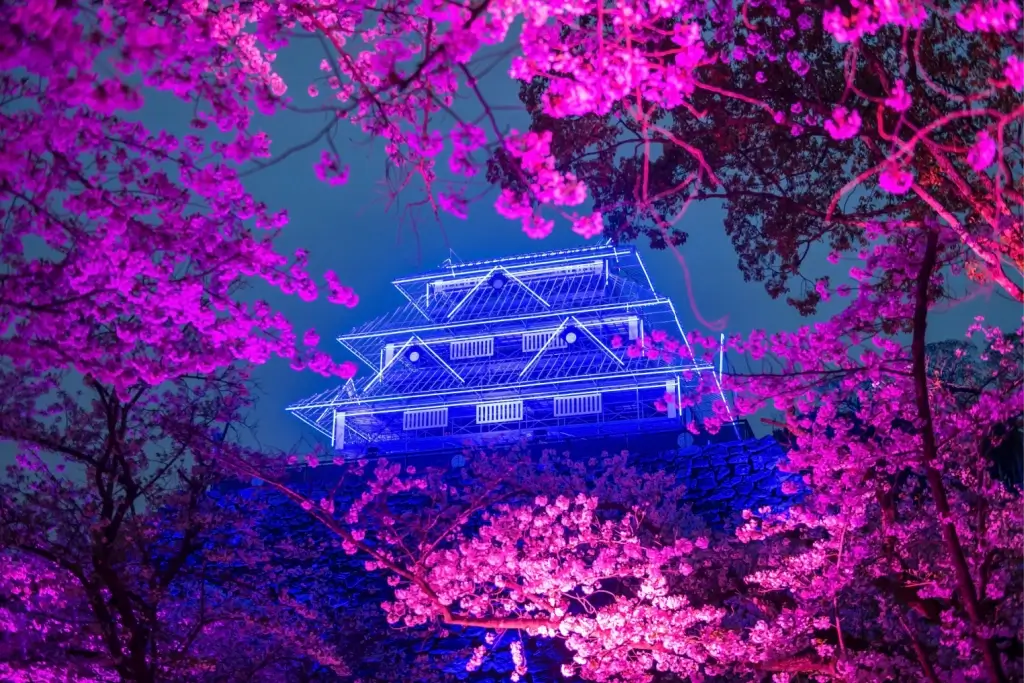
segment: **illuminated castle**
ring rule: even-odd
[[[337,338],[339,342],[373,371],[369,374],[290,406],[287,410],[331,439],[335,451],[350,456],[425,453],[463,447],[467,442],[482,441],[488,443],[529,439],[546,441],[676,430],[683,446],[688,425],[700,425],[716,402],[725,422],[731,419],[728,402],[720,388],[721,366],[695,358],[688,347],[669,363],[657,354],[646,354],[652,329],[686,340],[671,300],[659,295],[634,248],[607,245],[464,263],[450,260],[435,270],[392,282],[408,303]],[[700,383],[717,388],[716,394],[678,411],[684,395]]]

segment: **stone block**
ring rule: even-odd
[[[736,490],[728,487],[718,487],[708,496],[708,500],[715,501],[733,501],[736,497]]]
[[[744,494],[750,494],[754,492],[755,488],[754,484],[750,480],[738,479],[736,481],[730,482],[737,492]]]
[[[702,471],[711,469],[713,465],[712,461],[705,456],[699,456],[690,460],[690,467],[691,471]]]
[[[693,494],[705,494],[716,488],[718,483],[714,476],[704,473],[693,478],[689,486],[690,492]]]

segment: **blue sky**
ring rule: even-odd
[[[586,244],[561,221],[549,238],[538,242],[525,236],[518,225],[495,214],[490,198],[473,205],[467,221],[443,216],[439,225],[429,213],[421,212],[416,230],[393,210],[387,213],[383,184],[385,160],[381,143],[367,140],[355,127],[343,122],[335,141],[351,171],[347,185],[332,188],[318,181],[312,169],[324,145],[313,146],[247,178],[247,186],[256,198],[274,209],[287,209],[291,220],[279,242],[279,249],[287,253],[303,247],[310,252],[310,269],[317,277],[330,268],[360,295],[360,304],[352,310],[322,300],[309,304],[275,293],[255,291],[287,314],[300,334],[311,327],[320,332],[322,348],[340,360],[348,357],[333,337],[400,304],[404,300],[390,284],[391,279],[438,265],[452,247],[463,260],[471,260]],[[690,271],[693,295],[689,297],[677,260],[671,252],[655,252],[639,244],[655,285],[674,300],[685,328],[700,328],[693,307],[708,321],[728,318],[728,332],[746,333],[758,327],[770,332],[796,327],[805,321],[782,301],[772,301],[760,284],[743,282],[731,244],[723,231],[723,212],[714,204],[695,204],[684,218],[683,228],[691,237],[682,250]],[[274,361],[257,371],[256,378],[263,390],[258,409],[258,438],[265,447],[288,448],[316,441],[318,437],[283,411],[287,404],[327,388],[335,381],[306,372],[293,372],[284,361]],[[941,315],[929,329],[931,339],[958,338],[979,312],[1007,328],[1020,324],[1020,307],[1007,300],[981,297]],[[321,46],[313,40],[300,40],[281,51],[275,66],[289,84],[289,94],[299,106],[313,105],[305,89],[320,74]],[[275,156],[304,142],[323,125],[320,116],[285,112],[268,119],[257,117],[253,122],[271,136]],[[184,134],[189,115],[187,106],[162,96],[150,98],[140,117],[149,127]],[[505,106],[518,104],[517,85],[498,67],[481,82],[489,102]],[[529,123],[525,113],[503,108],[497,114],[501,125],[525,129]],[[471,103],[461,102],[455,108],[469,117],[476,113]]]

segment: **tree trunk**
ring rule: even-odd
[[[937,459],[937,442],[932,419],[928,389],[925,346],[929,300],[928,295],[931,278],[937,263],[939,237],[937,231],[928,231],[925,252],[916,285],[912,343],[912,369],[918,418],[921,422],[922,458],[928,484],[938,512],[944,540],[954,569],[958,593],[968,614],[991,681],[995,683],[1004,683],[1008,681],[1003,671],[999,654],[992,639],[981,636],[984,624],[976,588],[955,526],[950,517],[950,509],[941,474],[934,465]]]

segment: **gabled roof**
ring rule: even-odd
[[[597,357],[590,360],[591,372],[595,371],[599,374],[606,374],[627,367],[621,352],[616,353],[609,348],[582,323],[575,316],[568,316],[523,367],[519,375],[519,380],[546,379],[552,374],[550,364],[541,362],[559,355],[569,355],[571,360],[583,361],[581,349],[586,348],[591,352],[586,355]],[[571,348],[558,347],[555,342],[568,327],[579,331],[579,337]],[[597,367],[593,367],[596,360]],[[564,357],[561,362],[565,362]]]
[[[546,314],[552,315],[598,305],[625,306],[642,302],[667,301],[645,286],[620,276],[592,273],[537,282],[525,281],[531,292],[512,283],[497,292],[491,289],[488,296],[474,297],[462,305],[456,315],[449,319],[446,315],[462,300],[453,293],[443,295],[439,300],[436,295],[428,302],[425,298],[405,305],[356,327],[337,338],[341,342],[365,338],[413,334],[440,328],[466,326],[478,320],[482,322],[527,315]],[[551,305],[545,307],[541,299]]]
[[[416,313],[421,321],[439,322],[450,310],[436,311],[436,304],[445,302],[444,292],[458,290],[465,291],[485,281],[496,272],[502,272],[527,286],[553,306],[559,306],[557,294],[570,293],[582,285],[604,284],[610,278],[631,282],[646,292],[640,298],[655,297],[652,283],[641,260],[633,247],[599,246],[468,262],[448,259],[442,267],[416,275],[394,280],[392,284],[409,301],[409,308]],[[567,279],[577,281],[565,287]],[[493,314],[489,311],[479,311],[484,315]],[[586,276],[592,276],[594,280],[587,282]],[[540,290],[547,287],[548,295]]]
[[[426,368],[431,369],[437,368],[447,375],[449,379],[462,385],[466,380],[416,335],[411,335],[407,341],[399,347],[395,349],[391,358],[383,367],[360,388],[360,394],[365,395],[372,391],[376,385],[384,381],[387,375],[396,373],[395,368],[412,365],[408,359],[406,353],[412,346],[421,353],[425,353],[427,357],[420,360],[417,364],[417,370],[422,371]]]
[[[552,303],[519,277],[502,266],[495,266],[481,276],[466,280],[455,280],[437,283],[429,290],[431,298],[427,302],[427,312],[432,320],[439,322],[474,320],[500,309],[513,309],[520,313],[544,312],[552,310]],[[497,278],[505,283],[499,291],[491,286],[492,278]],[[544,285],[548,283],[541,282],[536,284]]]

